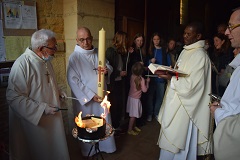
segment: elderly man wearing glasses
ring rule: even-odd
[[[78,115],[81,110],[83,118],[84,117],[89,114],[91,115],[100,116],[104,111],[100,104],[100,98],[97,94],[97,87],[98,75],[97,71],[98,65],[98,54],[96,49],[92,44],[93,38],[89,29],[85,27],[80,27],[77,31],[76,45],[74,51],[69,58],[69,63],[67,71],[67,75],[68,83],[72,91],[73,97],[74,97],[80,100],[73,100],[73,108],[74,116],[78,116]],[[110,136],[109,138],[103,141],[99,142],[99,149],[104,152],[111,153],[115,151],[116,149],[114,137]],[[80,145],[83,157],[91,156],[96,152],[93,150],[91,150],[92,144],[84,143],[80,141]],[[112,73],[112,68],[107,61],[104,71],[105,76]],[[109,113],[106,118],[107,123],[111,123],[111,118]],[[105,85],[105,91],[106,89],[106,83]]]
[[[216,129],[214,133],[214,155],[216,160],[234,160],[239,159],[240,155],[240,97],[240,54],[237,54],[233,61],[229,65],[235,69],[231,77],[230,82],[220,102],[213,102],[210,106],[210,110],[212,115],[214,116],[216,125]],[[229,38],[231,42],[231,46],[234,48],[240,48],[240,8],[235,9],[230,18],[228,27],[225,32],[225,35]]]

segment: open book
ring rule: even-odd
[[[182,72],[184,71],[182,71],[175,69],[172,68],[168,66],[156,64],[151,63],[148,67],[150,71],[154,74],[158,74],[158,71],[167,71],[169,73],[173,74],[175,76],[186,76],[189,74]]]

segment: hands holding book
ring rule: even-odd
[[[173,77],[171,76],[176,76],[177,80],[179,76],[187,76],[188,74],[176,69],[174,69],[168,66],[160,65],[151,63],[148,67],[151,72],[156,75],[158,75],[158,77],[167,79],[168,80],[169,80]]]
[[[162,70],[159,70],[154,73],[157,74],[159,78],[163,78],[168,80],[172,80],[171,79],[173,75],[172,72],[170,72]]]

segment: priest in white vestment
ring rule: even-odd
[[[37,31],[32,35],[31,42],[31,47],[26,49],[24,53],[16,60],[11,69],[6,95],[7,100],[9,104],[9,139],[10,159],[15,160],[70,160],[69,156],[61,112],[57,111],[56,107],[60,107],[60,92],[58,89],[52,65],[50,61],[57,49],[55,36],[53,32],[49,30],[42,29],[42,30]]]
[[[189,74],[186,76],[174,75],[161,71],[159,77],[165,78],[169,80],[164,99],[159,113],[158,120],[161,126],[158,143],[161,149],[160,154],[160,160],[196,160],[198,155],[206,155],[211,153],[211,145],[209,137],[210,114],[208,105],[210,101],[209,93],[211,93],[211,66],[209,58],[204,49],[204,40],[201,40],[202,34],[201,24],[196,22],[190,24],[185,28],[183,36],[185,45],[176,63],[175,68]]]
[[[210,108],[211,112],[215,118],[216,128],[214,132],[214,156],[216,160],[236,160],[240,159],[240,54],[237,54],[233,61],[229,65],[234,68],[234,71],[230,78],[230,82],[221,99],[220,103],[216,102],[212,103]],[[225,30],[225,35],[227,35],[231,42],[231,46],[234,48],[240,48],[240,8],[237,8],[232,14],[229,21],[229,25],[226,31]]]
[[[101,116],[102,113],[104,113],[104,109],[100,105],[99,97],[97,94],[98,70],[97,72],[98,64],[98,54],[96,49],[92,45],[92,37],[91,33],[89,29],[85,27],[80,27],[77,31],[77,44],[75,47],[74,52],[70,55],[68,67],[67,71],[67,75],[68,83],[72,91],[72,96],[79,100],[73,100],[73,107],[74,117],[78,116],[79,112],[82,111],[82,117],[89,115]],[[99,147],[100,151],[104,152],[109,153],[116,151],[116,147],[114,137],[110,136],[105,140],[99,142]],[[95,153],[94,148],[90,154],[89,152],[92,145],[91,143],[84,143],[80,141],[80,145],[83,157],[84,156],[91,156]],[[106,65],[107,69],[107,73],[106,74],[110,75],[112,71],[112,67],[107,63]],[[106,118],[107,123],[111,124],[111,117],[109,113]],[[105,85],[105,91],[106,89],[106,83]]]

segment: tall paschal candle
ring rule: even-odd
[[[97,83],[98,89],[98,94],[97,92],[98,96],[100,96],[103,100],[104,96],[104,87],[105,81],[103,69],[105,68],[105,40],[106,42],[105,35],[106,33],[104,29],[102,28],[99,32],[99,38],[98,55],[98,85]]]

